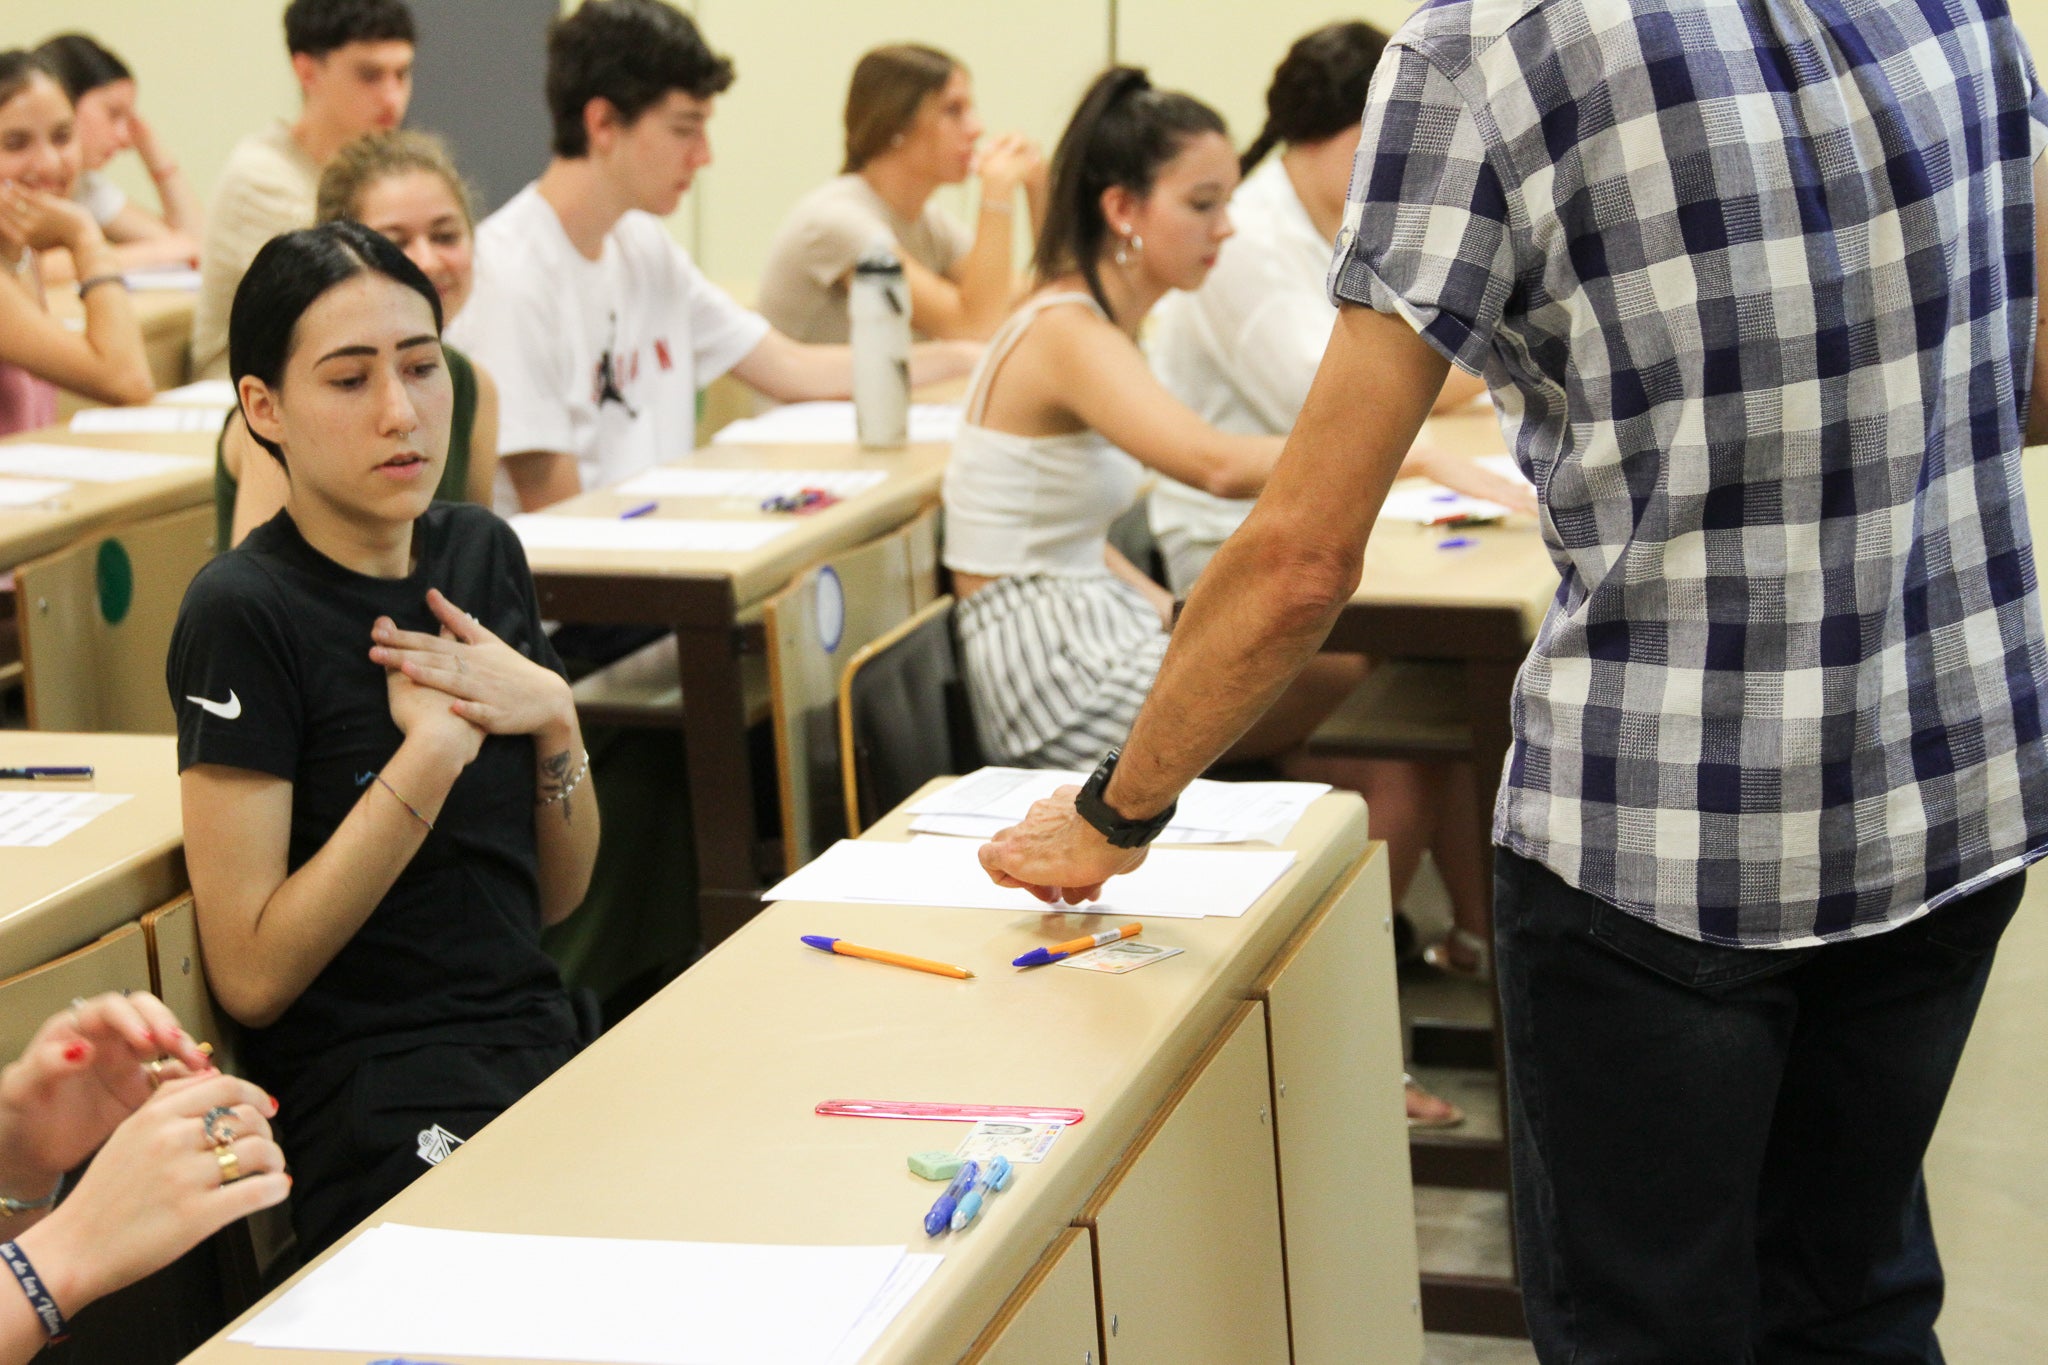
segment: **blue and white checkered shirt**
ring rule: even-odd
[[[1792,946],[1881,932],[2048,853],[2048,664],[2019,469],[2035,324],[2032,161],[2048,143],[2048,114],[2021,37],[2002,6],[1955,0],[1459,0],[1427,4],[1401,28],[1373,82],[1347,216],[1330,279],[1333,297],[1403,316],[1446,357],[1488,378],[1511,447],[1542,495],[1542,529],[1563,581],[1516,688],[1513,750],[1495,814],[1496,839],[1584,890],[1686,937],[1745,947]]]

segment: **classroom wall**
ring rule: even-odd
[[[740,76],[712,126],[715,160],[670,225],[713,277],[749,295],[773,233],[790,203],[838,168],[840,117],[847,77],[858,54],[878,43],[915,38],[953,51],[974,71],[982,113],[992,129],[1020,129],[1050,148],[1086,79],[1111,58],[1148,66],[1159,83],[1189,89],[1219,107],[1240,143],[1252,138],[1263,118],[1263,92],[1272,68],[1296,35],[1336,18],[1362,17],[1392,29],[1412,10],[1406,0],[1258,0],[958,0],[946,5],[916,0],[687,0],[715,48],[733,56]],[[70,27],[92,32],[122,55],[139,76],[143,107],[205,198],[234,141],[267,121],[295,113],[298,95],[283,53],[280,20],[284,0],[5,0],[0,5],[0,46],[28,45]],[[2016,0],[2012,7],[2035,52],[2048,54],[2048,0]],[[147,181],[134,157],[123,157],[112,167],[117,181],[149,202]],[[949,192],[943,203],[963,216],[973,205],[968,192]],[[491,0],[469,0],[480,17],[490,14]]]

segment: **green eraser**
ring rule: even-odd
[[[937,1150],[912,1153],[907,1160],[912,1172],[925,1179],[932,1181],[950,1181],[959,1171],[964,1163],[962,1158],[950,1152]]]

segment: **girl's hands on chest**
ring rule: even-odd
[[[532,734],[548,727],[567,723],[573,716],[573,699],[566,679],[521,654],[435,589],[428,592],[427,603],[442,626],[438,635],[402,630],[388,617],[379,617],[374,626],[370,660],[389,670],[390,676],[427,691],[455,716],[480,733],[500,735]],[[393,719],[405,731],[408,722],[399,716],[400,692],[396,681],[392,683]],[[409,709],[428,705],[407,694],[403,703]]]

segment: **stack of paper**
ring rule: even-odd
[[[1160,844],[1218,844],[1284,841],[1309,805],[1332,789],[1326,784],[1295,782],[1224,782],[1196,779],[1183,794],[1172,822],[1156,842]],[[1059,787],[1084,783],[1088,775],[1077,771],[984,767],[912,805],[912,831],[985,839],[1025,818],[1032,803],[1052,795]]]
[[[908,1254],[902,1246],[846,1247],[741,1245],[461,1232],[385,1223],[363,1233],[230,1337],[248,1345],[424,1358],[463,1356],[615,1362],[624,1365],[853,1365],[943,1258]]]
[[[154,402],[161,405],[201,407],[222,411],[237,406],[236,388],[233,381],[222,379],[196,381],[158,394]]]
[[[631,551],[742,552],[756,549],[793,529],[790,522],[697,520],[653,516],[630,519],[525,514],[513,517],[510,523],[527,549],[553,549]]]
[[[1069,908],[1047,905],[1023,890],[995,886],[978,861],[976,842],[921,836],[905,842],[843,840],[763,895],[763,899],[850,903],[936,906],[1024,913]],[[1155,849],[1137,870],[1111,880],[1100,900],[1086,905],[1087,912],[1158,918],[1241,917],[1293,865],[1294,852]]]
[[[755,417],[733,421],[713,436],[713,444],[770,444],[855,443],[857,436],[853,403],[842,401],[822,401],[787,404]],[[961,408],[954,404],[913,404],[908,411],[908,440],[912,443],[951,443],[961,419]]]
[[[209,407],[179,406],[150,406],[126,408],[92,408],[79,411],[71,418],[70,429],[75,432],[105,434],[215,433],[220,430],[223,418],[220,411]]]
[[[0,474],[101,483],[115,483],[187,472],[205,465],[198,457],[180,456],[41,443],[0,444]]]
[[[631,497],[736,498],[757,502],[796,495],[807,489],[818,489],[841,499],[853,497],[882,482],[888,476],[884,470],[837,470],[715,469],[665,465],[617,485],[616,492]]]

